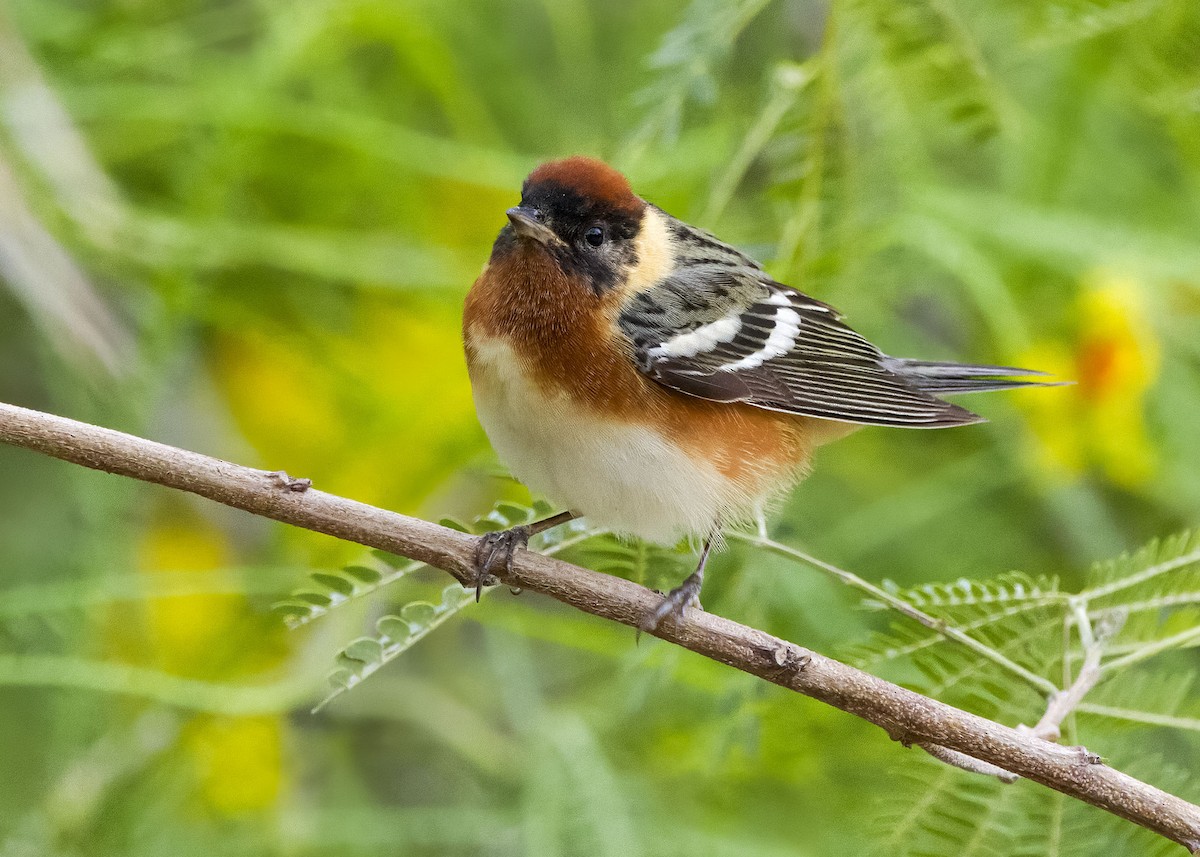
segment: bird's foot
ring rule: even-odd
[[[481,536],[477,544],[474,558],[476,575],[475,579],[476,601],[480,598],[483,587],[498,584],[499,580],[490,573],[498,561],[502,562],[504,571],[511,572],[514,552],[519,548],[526,547],[533,532],[530,526],[520,525],[506,530],[490,532]]]
[[[703,578],[702,572],[698,571],[686,578],[682,584],[667,594],[658,606],[644,615],[639,623],[639,630],[649,633],[655,631],[666,618],[681,618],[687,608],[703,609],[699,599]]]

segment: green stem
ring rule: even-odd
[[[840,582],[864,593],[920,624],[966,647],[1015,675],[1047,695],[1058,693],[1059,689],[1053,682],[1028,670],[996,650],[941,620],[930,615],[877,586],[850,572],[825,562],[802,551],[756,535],[737,533],[730,533],[729,538],[760,547],[782,556],[796,560],[824,572]]]
[[[1101,674],[1109,674],[1118,671],[1167,651],[1177,648],[1181,648],[1195,641],[1200,640],[1200,626],[1196,626],[1137,650],[1125,656],[1107,662],[1100,669]]]

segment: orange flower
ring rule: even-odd
[[[1152,478],[1157,466],[1155,451],[1147,433],[1144,416],[1146,395],[1158,377],[1160,358],[1159,344],[1148,321],[1137,282],[1108,272],[1099,272],[1086,279],[1077,303],[1078,328],[1072,342],[1042,342],[1020,358],[1022,362],[1077,381],[1077,385],[1050,394],[1030,392],[1018,398],[1037,441],[1038,470],[1063,478],[1074,478],[1090,467],[1099,468],[1113,483],[1134,488]]]

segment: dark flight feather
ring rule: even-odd
[[[719,402],[744,402],[761,408],[847,422],[917,428],[940,428],[980,422],[983,418],[960,406],[940,399],[937,395],[1051,385],[1041,381],[1023,379],[1043,374],[1015,368],[913,360],[889,357],[847,325],[833,307],[772,280],[758,265],[736,250],[664,213],[677,250],[677,268],[657,285],[630,298],[620,315],[619,326],[632,342],[640,369],[653,380],[683,393]]]

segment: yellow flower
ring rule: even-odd
[[[234,815],[270,808],[278,798],[282,780],[282,729],[279,716],[263,716],[259,717],[201,717],[192,721],[185,731],[184,742],[196,771],[202,796],[206,803],[221,814]]]
[[[244,598],[230,594],[190,594],[148,600],[145,607],[149,624],[150,646],[160,664],[169,671],[177,674],[208,675],[215,642],[226,637],[245,611]],[[139,564],[145,575],[180,573],[192,575],[200,582],[205,575],[228,566],[229,562],[225,538],[221,532],[198,515],[188,515],[183,518],[171,518],[149,529],[140,546]]]
[[[403,511],[417,511],[421,503],[459,473],[463,461],[488,449],[474,414],[462,350],[458,307],[416,298],[402,302],[364,298],[346,320],[347,330],[333,331],[250,328],[224,335],[213,355],[215,376],[246,439],[262,454],[263,466],[314,479],[315,487]],[[286,531],[283,538],[306,545],[319,563],[349,562],[355,549],[303,531]]]
[[[145,601],[149,640],[145,648],[162,668],[171,673],[218,681],[250,672],[278,654],[273,639],[282,632],[275,628],[262,629],[244,595],[198,592],[190,594],[155,598]],[[185,726],[180,745],[197,772],[199,799],[220,814],[239,814],[269,807],[276,801],[283,776],[281,749],[283,724],[281,716],[225,717],[198,715]],[[190,577],[202,590],[205,576],[229,567],[231,552],[225,534],[207,520],[184,507],[173,506],[174,515],[160,514],[161,521],[149,529],[140,546],[139,566],[147,579],[164,574]]]
[[[1152,478],[1157,466],[1154,448],[1147,434],[1144,416],[1146,395],[1159,375],[1160,352],[1136,282],[1109,272],[1097,272],[1086,280],[1077,302],[1078,327],[1071,342],[1042,342],[1021,357],[1023,363],[1078,381],[1075,386],[1053,392],[1030,391],[1019,398],[1038,443],[1036,452],[1039,471],[1063,478],[1074,478],[1090,467],[1098,467],[1113,483],[1134,488]]]

